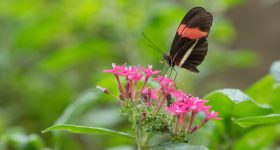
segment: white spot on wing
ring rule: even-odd
[[[183,58],[181,60],[178,66],[181,67],[183,64],[187,59],[193,50],[193,49],[197,43],[198,41],[197,39],[195,42],[185,54]]]

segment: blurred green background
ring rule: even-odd
[[[269,67],[273,61],[279,59],[280,53],[280,33],[279,26],[280,2],[276,0],[175,0],[87,0],[0,0],[0,134],[6,142],[1,142],[0,147],[4,145],[12,145],[8,149],[24,149],[29,150],[42,148],[75,150],[84,149],[110,149],[110,147],[123,146],[121,149],[129,148],[131,141],[112,137],[63,134],[54,139],[51,134],[41,134],[42,130],[52,125],[61,115],[70,104],[80,101],[88,101],[77,110],[67,117],[63,116],[58,121],[94,126],[101,126],[124,131],[128,130],[126,123],[118,114],[118,102],[111,97],[104,97],[94,91],[95,86],[99,84],[108,88],[114,92],[116,88],[112,76],[102,73],[102,69],[111,68],[111,63],[146,66],[150,64],[159,70],[161,54],[147,46],[147,41],[142,37],[141,32],[145,33],[159,48],[168,53],[175,32],[182,18],[188,10],[195,6],[202,6],[214,14],[214,20],[209,37],[209,52],[204,62],[199,66],[200,74],[194,74],[182,69],[177,68],[179,75],[177,79],[178,87],[194,95],[201,96],[214,89],[218,88],[231,87],[243,89],[268,72]],[[71,108],[67,110],[71,112]]]

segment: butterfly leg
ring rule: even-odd
[[[172,67],[171,66],[170,74],[169,75],[169,79],[171,76],[174,68]]]
[[[168,66],[165,70],[164,74],[162,75],[165,76],[168,70],[171,66]]]
[[[168,70],[171,66],[168,66],[165,70],[163,75],[161,76],[165,76]],[[162,81],[161,79],[160,83]],[[162,67],[163,69],[163,66]],[[162,70],[162,69],[161,68],[161,70]]]
[[[178,74],[177,70],[173,68],[175,72],[174,83],[177,90],[176,79]]]

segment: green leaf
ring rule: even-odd
[[[3,150],[13,149],[18,150],[43,150],[45,146],[43,140],[37,134],[33,134],[27,135],[24,130],[25,129],[20,128],[16,128],[12,127],[13,128],[8,128],[0,137],[0,149]]]
[[[81,94],[81,96],[76,99],[72,104],[67,107],[61,116],[57,119],[56,124],[63,124],[71,122],[73,120],[88,108],[93,106],[92,105],[100,98],[100,91],[99,91],[96,89],[88,89],[88,90]]]
[[[93,89],[89,89],[84,92],[71,104],[66,108],[60,117],[56,120],[55,124],[72,124],[76,122],[78,118],[82,118],[80,117],[86,110],[90,109],[94,108],[93,107],[101,97],[101,91],[95,88]],[[54,141],[55,141],[54,145],[59,149],[61,149],[61,144],[63,140],[64,142],[65,136],[66,135],[60,132],[53,132]]]
[[[135,150],[135,147],[132,145],[118,145],[116,146],[111,147],[104,149],[107,150]]]
[[[280,122],[280,114],[269,114],[271,115],[262,116],[250,117],[244,118],[232,119],[234,122],[243,127],[249,127],[257,125],[264,125],[279,124]]]
[[[275,85],[275,81],[272,76],[273,75],[267,75],[261,79],[254,84],[246,90],[246,93],[249,95],[258,102],[260,103],[264,103],[269,104],[271,99],[271,95],[274,93],[272,91],[273,87],[274,83]]]
[[[220,112],[220,117],[230,116],[228,117],[246,117],[260,115],[266,115],[271,113],[271,108],[267,105],[263,105],[258,103],[246,94],[240,90],[236,89],[220,89],[222,90],[217,90],[210,93],[204,97],[205,99],[209,100],[209,104],[213,106],[213,110]]]
[[[65,124],[61,124],[59,125],[55,125],[44,130],[43,129],[42,133],[50,132],[48,131],[61,130],[68,131],[73,133],[90,134],[96,134],[107,135],[123,137],[134,139],[135,138],[131,135],[127,133],[121,132],[116,131],[104,128],[94,127],[79,126],[75,125]]]
[[[238,140],[234,145],[233,150],[257,150],[266,149],[275,142],[276,138],[277,138],[277,134],[279,134],[279,130],[277,126],[264,126],[266,127],[261,127],[251,130],[238,139]]]
[[[246,90],[246,93],[249,95],[259,103],[268,104],[272,107],[273,111],[273,113],[280,113],[280,105],[279,101],[280,97],[280,84],[275,82],[275,80],[273,76],[271,75],[267,75]]]
[[[279,102],[280,96],[279,92],[280,94],[280,84],[275,84],[274,83],[273,88],[271,92],[271,104],[272,108],[274,111],[274,113],[280,113],[280,104]]]
[[[192,145],[184,143],[165,143],[167,144],[163,144],[157,145],[152,147],[151,150],[207,150],[209,149],[205,147],[200,145]]]
[[[270,72],[274,78],[279,84],[280,82],[280,61],[275,61],[272,65],[270,69]]]

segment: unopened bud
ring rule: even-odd
[[[131,83],[129,82],[128,81],[125,85],[125,93],[126,97],[132,98],[132,96]]]
[[[96,88],[101,90],[102,92],[106,94],[110,94],[109,90],[98,85],[97,84]]]
[[[146,118],[147,113],[145,112],[144,111],[141,115],[141,121],[144,121]]]
[[[168,108],[172,103],[171,95],[169,93],[166,97],[167,103]]]
[[[124,99],[124,97],[121,93],[119,96],[119,99],[123,101]]]

